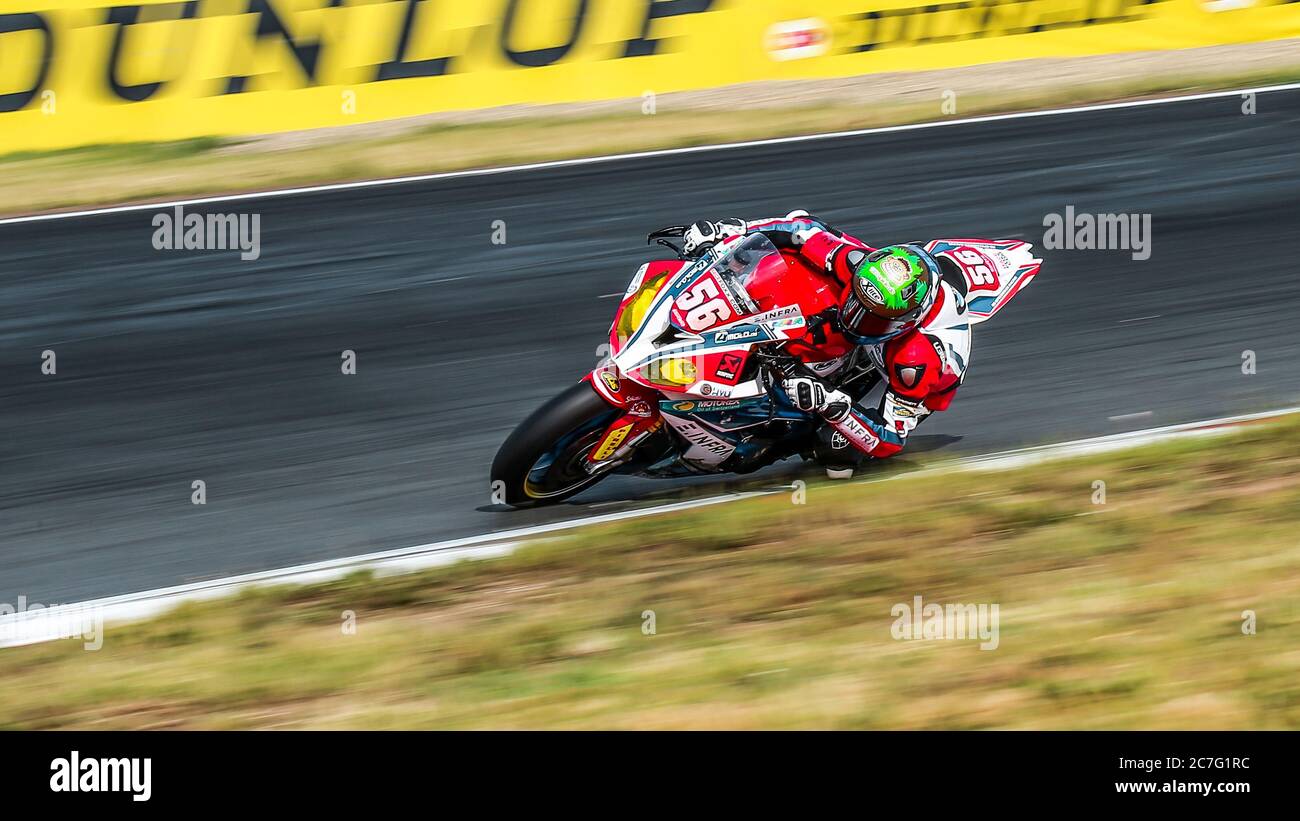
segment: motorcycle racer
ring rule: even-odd
[[[886,458],[900,451],[916,426],[933,412],[947,409],[965,375],[971,344],[970,324],[965,317],[965,282],[959,274],[946,279],[939,260],[916,244],[895,245],[876,249],[803,211],[795,211],[781,218],[748,221],[736,218],[696,222],[684,234],[683,252],[691,256],[735,235],[759,232],[798,259],[810,281],[791,288],[790,283],[752,283],[747,290],[764,310],[795,297],[806,315],[814,317],[804,338],[788,344],[786,350],[806,367],[806,373],[786,376],[781,385],[792,406],[821,416],[827,423],[819,429],[817,455],[832,478],[848,478],[863,458]],[[835,386],[835,375],[857,352],[865,355],[887,382],[878,406],[867,410],[856,406],[851,395]]]
[[[581,493],[605,477],[617,474],[669,479],[706,474],[748,474],[797,455],[820,462],[834,479],[847,476],[866,459],[896,455],[921,421],[950,404],[965,374],[971,346],[971,328],[994,317],[1041,271],[1030,243],[1014,238],[934,238],[921,243],[876,248],[800,210],[775,219],[749,221],[737,219],[665,226],[647,233],[646,242],[670,248],[673,257],[645,260],[628,282],[608,330],[608,353],[585,375],[520,421],[498,450],[489,475],[500,501],[517,508],[554,504]]]

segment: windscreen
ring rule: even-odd
[[[745,314],[754,313],[758,308],[745,290],[744,284],[759,267],[762,262],[770,257],[780,257],[779,251],[765,235],[756,233],[748,236],[730,248],[711,268],[732,292],[737,301],[745,307]]]

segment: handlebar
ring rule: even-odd
[[[772,397],[772,390],[785,379],[798,375],[817,376],[809,368],[793,356],[780,349],[770,350],[756,350],[751,353],[759,359],[760,372],[763,385],[767,394]]]
[[[679,259],[687,259],[683,249],[669,241],[669,238],[682,239],[687,230],[687,226],[669,226],[656,230],[647,235],[646,244],[656,243],[671,249]]]
[[[763,387],[770,398],[777,399],[772,391],[785,379],[797,376],[807,376],[826,383],[825,378],[818,374],[798,359],[778,347],[771,351],[757,350],[752,354],[760,358],[760,371]],[[843,390],[860,399],[876,386],[882,378],[881,374],[873,368],[869,368],[843,378],[832,380],[832,384],[838,389]],[[853,361],[836,373],[839,377],[853,369]],[[855,387],[849,387],[865,375],[868,380]]]

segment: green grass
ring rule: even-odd
[[[779,495],[577,531],[504,557],[399,576],[355,575],[323,585],[253,589],[227,600],[188,604],[162,618],[110,628],[98,653],[64,642],[0,651],[7,696],[0,703],[0,728],[512,727],[517,728],[1300,728],[1300,419],[1233,434],[1001,472],[945,472],[875,483],[809,484],[803,506]],[[892,607],[917,595],[936,603],[998,603],[1000,646],[986,652],[974,641],[899,641],[891,638]],[[1257,612],[1258,633],[1242,634],[1243,610]],[[1093,481],[1106,481],[1106,505],[1093,505]],[[343,611],[356,613],[357,634],[343,634]],[[655,611],[655,634],[643,633],[643,612]]]

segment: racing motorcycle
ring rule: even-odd
[[[781,379],[810,371],[782,349],[786,342],[816,334],[834,316],[805,316],[799,302],[809,278],[795,252],[781,252],[761,233],[732,237],[691,256],[676,245],[686,227],[673,226],[651,233],[646,240],[670,248],[676,257],[642,264],[620,300],[609,333],[609,356],[581,380],[529,415],[502,444],[491,468],[493,500],[519,508],[556,503],[581,492],[613,473],[665,478],[704,474],[744,474],[796,455],[812,459],[820,419],[794,408],[780,389]],[[961,296],[961,309],[970,325],[987,320],[1035,275],[1040,262],[1020,240],[940,239],[922,246],[939,260],[944,276]],[[879,360],[860,347],[829,381],[859,402],[882,378]],[[761,279],[766,294],[777,293],[777,307],[762,310],[749,289]]]

